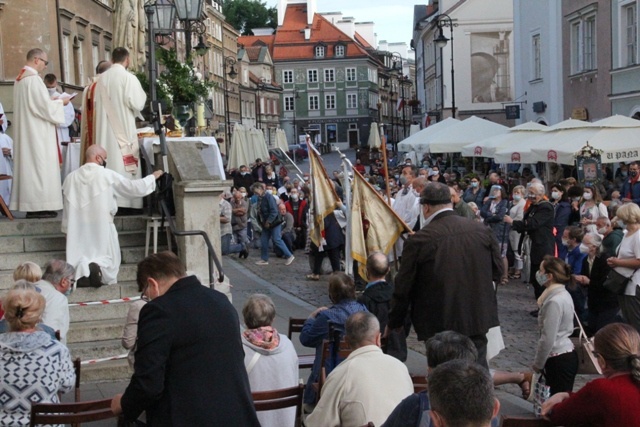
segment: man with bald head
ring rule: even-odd
[[[502,274],[502,262],[497,242],[490,229],[479,223],[463,218],[453,211],[450,190],[444,183],[429,182],[420,195],[420,202],[425,220],[421,230],[409,237],[405,245],[401,266],[396,278],[386,334],[391,330],[403,328],[407,314],[409,312],[419,340],[425,341],[437,333],[446,330],[453,330],[469,337],[478,349],[478,362],[486,366],[486,334],[490,328],[498,325],[497,303],[492,281],[499,281]]]
[[[76,270],[77,285],[97,287],[103,284],[113,284],[117,282],[117,276],[121,260],[121,256],[117,232],[113,220],[118,208],[116,197],[123,198],[139,198],[147,195],[155,190],[155,182],[164,172],[158,171],[141,179],[131,180],[106,167],[108,154],[105,149],[98,145],[91,145],[86,152],[84,165],[67,176],[63,185],[64,205],[62,231],[67,234],[66,259]]]

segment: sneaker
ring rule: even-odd
[[[269,261],[260,260],[254,263],[257,265],[262,265],[262,266],[270,264],[267,262]]]
[[[292,254],[290,257],[286,259],[285,265],[287,265],[287,266],[291,264],[295,259],[295,258]]]

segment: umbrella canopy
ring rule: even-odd
[[[381,139],[380,137],[378,125],[376,122],[372,122],[371,124],[369,136],[368,141],[368,145],[370,149],[380,149],[382,145]]]
[[[433,135],[456,124],[460,123],[460,120],[453,118],[448,118],[425,128],[413,135],[406,138],[398,144],[398,151],[404,152],[415,151],[422,154],[428,151],[427,147],[428,145],[428,138]]]
[[[286,153],[289,149],[285,131],[282,129],[278,129],[276,130],[275,143],[276,147],[281,149],[282,150]]]
[[[626,162],[640,160],[640,151],[639,147],[640,135],[640,121],[622,116],[617,115],[592,123],[588,129],[590,133],[583,133],[577,134],[551,147],[547,144],[543,147],[531,149],[534,153],[538,155],[541,161],[551,161],[555,158],[557,163],[574,164],[576,153],[588,143],[593,147],[602,150],[601,159],[603,163],[613,163],[622,161]]]
[[[270,157],[266,141],[263,132],[255,128],[252,128],[246,131],[248,135],[247,139],[249,143],[249,150],[251,157],[251,163],[255,161],[255,159],[259,158],[265,161],[269,161]]]
[[[505,126],[474,116],[472,116],[453,126],[449,127],[446,131],[436,133],[429,141],[428,151],[432,153],[460,153],[464,146],[477,142],[490,137],[506,133],[510,129]]]
[[[249,158],[248,147],[244,130],[244,126],[237,124],[235,124],[231,139],[231,143],[228,162],[228,169],[236,169],[241,165],[248,165],[254,160],[248,161]]]
[[[557,154],[553,152],[556,147],[571,138],[588,137],[594,132],[593,123],[586,122],[578,120],[570,119],[554,125],[538,133],[533,134],[523,138],[513,145],[505,146],[496,150],[494,156],[494,160],[498,163],[534,163],[540,161],[551,161],[558,162]],[[535,148],[538,152],[545,150],[544,160],[538,153],[532,151]]]
[[[467,145],[462,148],[462,156],[473,157],[479,156],[489,157],[493,156],[497,149],[514,145],[523,139],[533,135],[538,132],[545,130],[548,127],[532,121],[511,128],[505,133],[489,137],[478,142]]]

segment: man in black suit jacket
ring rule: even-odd
[[[201,284],[195,276],[186,276],[185,267],[171,251],[150,255],[138,264],[137,281],[150,301],[140,312],[137,346],[133,376],[123,395],[116,395],[111,404],[115,414],[124,413],[126,420],[133,421],[145,410],[148,426],[259,426],[254,407],[245,366],[237,313],[224,295]]]
[[[420,201],[425,222],[421,230],[409,237],[405,244],[400,269],[395,279],[395,285],[386,333],[403,326],[406,314],[410,310],[411,318],[419,340],[425,341],[440,331],[453,330],[469,337],[478,349],[478,362],[487,367],[486,352],[487,341],[486,334],[490,328],[499,325],[495,292],[492,281],[498,281],[502,274],[502,263],[497,242],[490,229],[472,220],[459,216],[452,208],[450,191],[444,183],[428,182],[421,194]]]

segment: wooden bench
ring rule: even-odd
[[[301,333],[306,318],[297,318],[289,317],[288,333],[287,335],[290,340],[292,340],[292,333]],[[298,364],[300,369],[312,368],[315,360],[315,353],[313,354],[308,354],[298,355]]]
[[[31,407],[30,426],[58,424],[75,424],[92,422],[109,419],[118,419],[118,426],[121,427],[126,425],[123,418],[116,415],[111,411],[111,398],[108,399],[73,403],[33,403]]]
[[[296,414],[294,427],[300,427],[301,423],[302,408],[304,385],[300,383],[298,386],[289,388],[268,391],[252,392],[253,401],[256,411],[268,411],[296,406]]]

